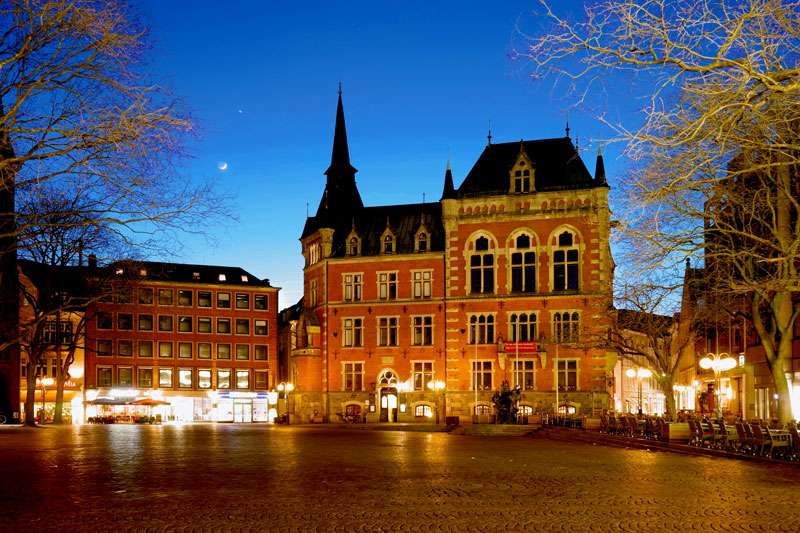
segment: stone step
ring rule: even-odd
[[[450,434],[476,436],[526,436],[531,434],[540,427],[533,425],[511,425],[479,424],[468,425],[460,426],[452,430]]]

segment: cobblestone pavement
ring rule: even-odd
[[[796,467],[563,442],[540,438],[465,437],[439,433],[359,431],[298,427],[213,425],[153,426],[103,425],[33,429],[6,426],[0,429],[0,530],[7,531],[460,531],[756,531],[800,531],[800,478]]]

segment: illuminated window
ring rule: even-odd
[[[565,231],[558,236],[558,249],[553,252],[553,259],[554,291],[579,290],[579,252],[574,243],[574,237],[572,233]]]
[[[240,309],[249,310],[250,308],[250,295],[245,293],[236,293],[236,309]]]
[[[343,390],[348,391],[359,391],[363,390],[363,363],[345,362],[347,363],[342,363],[343,367]]]
[[[558,359],[558,386],[560,391],[577,391],[578,373],[578,360],[564,360]]]
[[[392,299],[397,299],[397,272],[382,272],[378,273],[379,289],[379,298],[383,300]]]
[[[179,388],[192,388],[193,384],[193,371],[190,369],[179,369],[178,373],[179,383]]]
[[[158,343],[159,354],[159,358],[173,358],[173,346],[172,342],[162,341]]]
[[[509,316],[508,333],[507,339],[511,342],[523,342],[534,341],[538,339],[537,318],[534,313],[513,313]]]
[[[579,313],[575,312],[557,312],[553,314],[553,337],[556,342],[577,342],[579,339],[580,317]]]
[[[208,369],[198,369],[197,373],[198,389],[211,389],[212,385],[212,371]]]
[[[179,342],[178,345],[179,350],[178,355],[179,358],[188,359],[192,359],[192,343],[183,342]]]
[[[378,320],[378,346],[398,346],[398,319],[395,317],[380,317]]]
[[[161,367],[158,371],[159,375],[159,388],[173,388],[173,369]]]
[[[363,321],[359,318],[348,318],[344,320],[344,333],[343,346],[348,347],[359,347],[363,346]]]
[[[427,384],[433,380],[433,362],[425,361],[420,362],[413,362],[412,367],[412,379],[414,390],[422,391],[427,389]]]
[[[424,417],[429,418],[433,416],[432,409],[430,405],[416,405],[414,411],[414,417]]]
[[[469,344],[489,344],[494,342],[494,329],[495,321],[493,315],[473,315],[468,319],[470,320],[469,335]]]
[[[518,387],[522,390],[534,390],[534,376],[535,372],[534,368],[534,360],[528,359],[522,360],[512,359],[512,364],[514,380],[513,385],[514,387]]]
[[[178,332],[192,332],[193,328],[192,317],[188,316],[182,316],[178,318]]]
[[[413,296],[415,299],[430,298],[432,294],[432,270],[423,270],[421,271],[412,271]]]
[[[489,415],[493,412],[490,406],[486,404],[479,404],[475,406],[475,414],[478,415]]]
[[[412,344],[416,346],[428,346],[433,344],[432,336],[433,332],[433,316],[414,316],[412,319]]]
[[[484,390],[492,390],[492,361],[471,361],[472,373],[472,390]]]
[[[190,290],[178,290],[178,305],[184,307],[191,307],[193,304],[193,292]]]
[[[485,237],[481,237],[475,240],[473,253],[470,257],[470,287],[472,293],[494,293],[494,257],[493,252],[489,250],[489,240]]]
[[[343,279],[343,283],[344,301],[360,301],[362,298],[362,274],[344,274]]]
[[[217,389],[231,389],[231,369],[217,369]]]
[[[216,307],[222,309],[231,309],[231,297],[230,293],[224,292],[217,292],[217,303]]]
[[[236,379],[236,389],[250,389],[250,371],[246,369],[238,369],[235,371]]]
[[[231,360],[231,344],[217,344],[217,360]]]
[[[217,318],[217,334],[231,334],[231,326],[230,319],[226,318]]]

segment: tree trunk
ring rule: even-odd
[[[668,377],[662,384],[662,390],[665,396],[665,401],[666,413],[669,418],[674,421],[677,420],[677,408],[673,386],[674,384],[674,380]]]
[[[58,364],[56,365],[57,369],[56,382],[57,386],[53,422],[54,425],[63,423],[63,418],[62,414],[63,410],[63,403],[65,374],[61,363],[60,362],[60,350],[56,349],[56,353]]]
[[[27,395],[25,405],[25,419],[24,424],[27,426],[35,427],[36,423],[35,419],[36,413],[36,404],[35,400],[36,390],[36,382],[38,375],[38,368],[30,358],[26,364],[27,370],[27,379],[26,383],[27,391]]]

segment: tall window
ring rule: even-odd
[[[112,387],[112,369],[107,367],[97,367],[97,383],[98,387]]]
[[[246,369],[238,369],[235,371],[236,387],[238,389],[250,389],[250,371]]]
[[[231,389],[231,369],[217,369],[217,389]]]
[[[514,387],[520,387],[521,390],[534,390],[534,360],[530,359],[520,360],[512,359],[514,379]]]
[[[428,383],[433,380],[433,362],[414,362],[412,366],[412,377],[414,390],[426,390]]]
[[[472,361],[472,380],[473,390],[492,390],[492,361]]]
[[[574,247],[574,238],[572,234],[565,231],[558,236],[558,249],[553,252],[553,260],[554,290],[558,291],[567,290],[578,290],[579,286],[579,253],[577,247]]]
[[[577,391],[578,373],[578,360],[558,360],[558,386],[560,391]]]
[[[553,316],[553,337],[556,342],[576,342],[579,338],[580,317],[578,312],[556,312]]]
[[[383,238],[383,254],[390,254],[394,253],[395,242],[394,237],[391,233],[386,233]]]
[[[146,368],[138,367],[138,388],[151,388],[153,384],[153,368]]]
[[[433,316],[413,316],[413,345],[420,346],[428,346],[433,344]]]
[[[379,282],[379,298],[384,300],[389,299],[397,299],[397,272],[382,272],[378,274]]]
[[[493,253],[489,251],[489,240],[484,237],[480,237],[475,242],[474,251],[470,258],[470,284],[472,293],[494,293],[494,258]]]
[[[361,391],[363,388],[363,363],[357,363],[347,362],[343,364],[343,387],[345,391]]]
[[[359,318],[348,318],[344,320],[344,347],[359,347],[363,346],[363,321]]]
[[[378,342],[379,346],[398,346],[398,319],[395,317],[379,317],[378,322],[379,337]]]
[[[356,236],[351,236],[348,242],[348,255],[355,256],[359,255],[360,247],[360,239]]]
[[[413,295],[414,299],[429,298],[432,296],[432,270],[424,270],[422,271],[412,271]]]
[[[510,342],[521,342],[534,341],[538,338],[537,325],[537,316],[533,313],[512,313],[509,317],[509,327],[508,338]]]
[[[494,316],[490,315],[474,315],[470,317],[470,335],[469,344],[486,344],[494,342]]]
[[[362,298],[362,280],[363,278],[361,274],[345,274],[343,278],[344,292],[344,301],[360,301]]]
[[[428,252],[428,236],[425,232],[420,232],[417,238],[417,252]]]
[[[536,278],[535,274],[536,252],[531,249],[531,238],[526,235],[520,235],[516,240],[516,251],[511,254],[511,269],[512,291],[517,292],[536,292]]]
[[[161,367],[158,371],[159,373],[159,388],[173,388],[173,369]]]
[[[309,294],[310,302],[309,301],[310,307],[315,307],[318,301],[317,296],[317,281],[318,280],[314,279],[310,281],[310,296]]]

